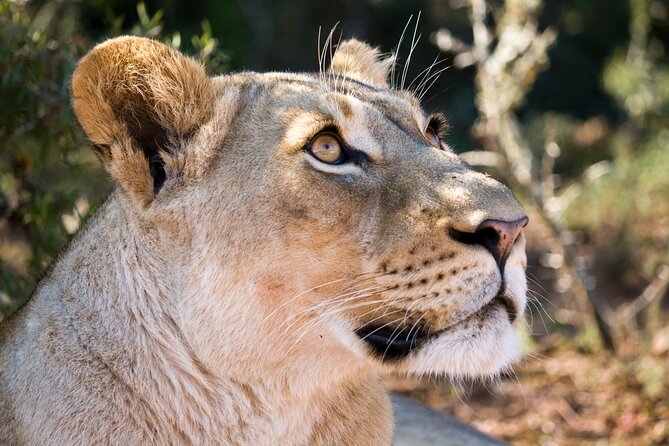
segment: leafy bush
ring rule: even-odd
[[[100,169],[89,152],[81,134],[74,125],[74,117],[69,106],[68,80],[76,59],[83,49],[83,43],[72,36],[53,39],[35,23],[21,3],[2,1],[0,5],[0,100],[3,105],[0,109],[0,139],[3,145],[0,155],[0,275],[4,290],[0,304],[0,311],[6,313],[10,311],[26,298],[36,279],[53,258],[71,232],[75,230],[81,216],[69,221],[64,216],[86,210],[88,202],[98,199],[107,186],[100,180]]]
[[[659,263],[669,263],[669,65],[664,58],[654,56],[650,45],[646,43],[646,35],[642,33],[636,45],[634,38],[627,49],[618,49],[606,65],[602,75],[602,84],[626,113],[627,121],[608,138],[613,157],[609,173],[589,182],[567,213],[567,222],[573,227],[587,230],[598,247],[597,259],[600,269],[619,274],[630,281],[638,281],[641,274],[644,282],[652,278]]]

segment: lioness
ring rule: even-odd
[[[393,435],[393,413],[379,376],[382,371],[474,377],[494,375],[511,364],[519,354],[514,328],[526,305],[524,240],[521,231],[528,218],[507,187],[467,167],[443,142],[444,118],[425,115],[413,94],[388,87],[390,60],[363,43],[351,39],[339,45],[329,69],[318,74],[242,73],[210,78],[196,62],[154,40],[124,36],[97,45],[78,65],[72,77],[73,107],[81,126],[118,187],[57,260],[28,303],[0,329],[0,444],[239,444],[390,445]]]

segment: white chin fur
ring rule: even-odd
[[[444,333],[413,353],[405,362],[403,369],[408,373],[424,375],[441,375],[445,374],[455,379],[466,378],[492,378],[508,368],[520,358],[520,348],[514,327],[509,323],[507,314],[503,308],[497,307],[488,313],[482,329],[475,321],[454,327]]]

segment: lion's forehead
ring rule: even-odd
[[[303,111],[325,114],[332,112],[332,107],[336,106],[339,112],[346,117],[355,117],[354,112],[374,110],[381,116],[388,118],[394,122],[402,122],[401,127],[408,127],[425,115],[417,98],[410,92],[403,90],[381,89],[350,78],[314,73],[285,73],[281,72],[259,73],[238,73],[232,79],[249,89],[255,89],[257,94],[247,95],[246,107],[271,105],[275,113],[291,113],[298,108]]]

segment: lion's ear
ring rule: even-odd
[[[151,39],[135,37],[118,37],[98,45],[80,61],[72,77],[73,108],[79,122],[94,145],[106,168],[125,191],[144,205],[150,202],[172,172],[165,172],[165,158],[178,154],[181,147],[212,116],[214,104],[214,89],[210,79],[201,65],[177,51]]]
[[[369,84],[378,88],[389,88],[388,79],[389,72],[394,60],[390,57],[383,58],[379,50],[355,39],[351,39],[341,43],[337,48],[332,60],[330,71],[336,75],[342,75]]]

